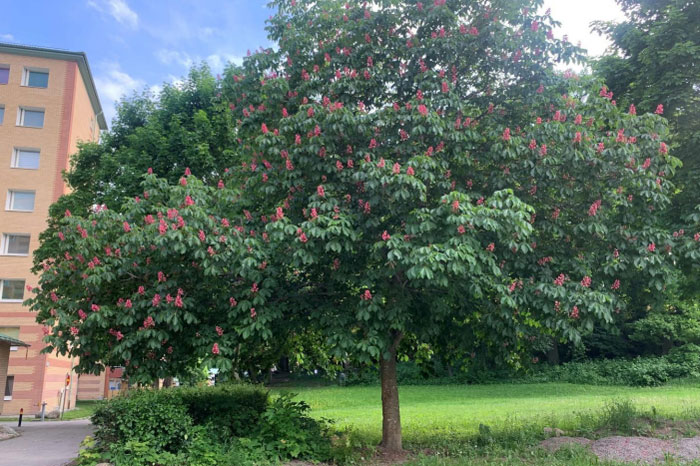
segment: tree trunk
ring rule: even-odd
[[[552,365],[559,365],[560,361],[559,350],[557,340],[553,338],[552,345],[548,351],[547,354],[548,363]]]
[[[397,365],[396,356],[398,345],[403,334],[398,333],[394,333],[392,344],[389,349],[389,359],[382,357],[380,361],[381,389],[383,424],[383,435],[381,445],[385,451],[392,452],[398,452],[402,451],[402,442],[397,375]]]

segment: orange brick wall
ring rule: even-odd
[[[76,62],[0,53],[0,64],[10,65],[9,84],[0,85],[0,102],[5,108],[4,122],[0,127],[0,233],[30,233],[30,255],[26,257],[0,256],[0,278],[25,279],[27,285],[36,286],[38,279],[30,273],[32,263],[31,253],[38,245],[38,235],[46,227],[49,205],[66,191],[60,172],[68,167],[69,156],[76,151],[78,140],[96,140],[98,136],[97,123],[90,125],[95,116]],[[60,391],[64,385],[66,373],[70,371],[71,361],[63,357],[41,354],[43,332],[35,320],[35,314],[18,303],[0,303],[0,326],[20,327],[20,339],[32,345],[27,352],[21,347],[19,351],[11,352],[8,373],[15,376],[15,381],[12,401],[5,402],[1,412],[6,415],[17,414],[22,407],[27,414],[38,412],[42,401],[47,401],[47,411],[59,406]],[[35,210],[31,213],[5,211],[5,204],[8,189],[35,190]],[[41,149],[39,170],[12,169],[10,163],[14,147]],[[21,106],[45,108],[44,128],[39,129],[16,126],[17,110]],[[22,73],[26,66],[49,69],[48,88],[40,89],[21,86]],[[74,406],[78,388],[75,376],[69,406]]]

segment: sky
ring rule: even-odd
[[[266,7],[267,0],[36,0],[28,3],[8,1],[2,8],[4,20],[0,26],[0,42],[6,42],[83,52],[87,55],[107,121],[115,115],[114,102],[125,95],[146,89],[157,91],[162,84],[177,82],[193,64],[206,60],[215,73],[221,72],[229,61],[238,62],[250,50],[272,45],[266,38],[265,21],[273,12]],[[545,7],[551,8],[553,17],[563,24],[555,34],[560,37],[566,33],[573,44],[580,42],[593,55],[600,55],[608,45],[605,39],[590,32],[589,23],[594,20],[621,20],[623,16],[614,0],[545,0]]]

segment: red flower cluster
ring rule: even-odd
[[[563,286],[566,280],[566,278],[564,274],[560,274],[554,281],[554,284],[558,286]]]
[[[592,280],[589,276],[585,276],[580,282],[581,286],[586,287],[584,288],[589,288],[592,282]]]
[[[591,216],[595,216],[600,207],[601,207],[602,201],[599,199],[594,202],[589,208],[588,215]]]
[[[143,322],[143,328],[147,329],[148,328],[153,328],[155,325],[154,319],[150,316],[148,316]]]
[[[369,289],[368,289],[366,290],[365,290],[361,298],[362,299],[366,301],[368,301],[372,299],[372,295]]]

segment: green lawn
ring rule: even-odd
[[[556,427],[590,436],[600,424],[601,412],[615,400],[630,400],[642,411],[651,412],[653,406],[660,416],[676,419],[700,419],[700,381],[689,381],[661,387],[645,388],[576,385],[563,383],[423,386],[406,386],[400,388],[401,411],[405,446],[414,451],[429,449],[431,454],[450,455],[452,459],[431,458],[417,462],[422,465],[483,464],[554,464],[591,464],[590,455],[582,451],[568,451],[542,459],[533,447],[542,436],[543,426]],[[381,436],[381,408],[379,387],[307,387],[274,388],[273,393],[295,393],[312,407],[312,416],[333,419],[338,427],[350,427],[360,442],[370,445],[378,443]],[[483,449],[480,457],[472,457],[476,445]],[[487,426],[480,435],[480,424]],[[530,460],[524,460],[522,455],[531,455]],[[470,459],[458,459],[466,454]],[[498,458],[489,459],[494,453]]]

